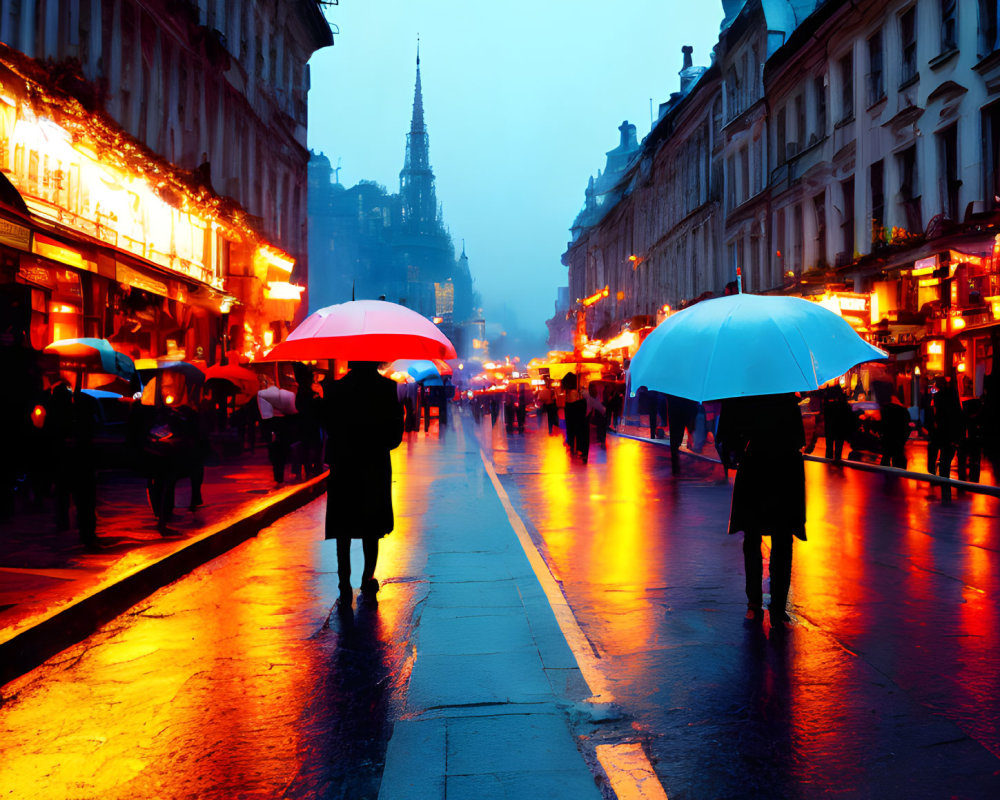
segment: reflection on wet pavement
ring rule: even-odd
[[[723,484],[721,466],[684,459],[681,476],[671,477],[668,448],[610,436],[606,451],[592,448],[589,465],[569,458],[561,438],[532,430],[520,437],[499,436],[486,425],[479,432],[490,445],[499,475],[597,652],[618,701],[633,720],[671,800],[686,798],[810,798],[818,796],[935,798],[1000,796],[1000,548],[1000,500],[984,495],[957,494],[949,506],[926,484],[814,462],[807,463],[808,541],[795,543],[791,602],[797,622],[789,631],[745,624],[741,537],[726,535],[732,481]]]
[[[322,540],[325,498],[321,498],[151,598],[83,643],[5,687],[0,716],[0,794],[20,798],[376,798],[386,743],[405,688],[411,656],[409,629],[423,587],[406,576],[419,575],[423,559],[420,517],[425,511],[429,476],[409,473],[406,445],[394,454],[397,533],[383,541],[379,571],[397,578],[383,586],[377,607],[360,601],[348,614],[332,610],[337,594],[335,546]],[[357,584],[361,559],[359,542],[354,561]]]

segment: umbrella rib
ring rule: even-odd
[[[812,381],[802,368],[802,366],[795,357],[795,353],[784,330],[780,326],[775,325],[784,343],[792,357],[792,362],[797,366],[804,381],[814,388],[818,387],[817,377],[813,365],[813,372]],[[812,366],[812,352],[803,338],[803,341],[806,351],[810,355],[810,363]],[[801,334],[796,327],[796,333],[797,331],[802,339]]]
[[[708,399],[716,399],[707,396],[708,388],[707,384],[720,342],[721,336],[717,335],[713,342],[711,350],[706,361],[705,376],[702,383],[701,392],[701,397],[697,398],[698,402],[702,402]],[[732,317],[736,310],[736,306],[729,310],[726,316],[718,327],[720,333]]]

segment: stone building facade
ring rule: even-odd
[[[1000,314],[997,235],[1000,223],[1000,62],[996,2],[908,0],[797,2],[751,0],[722,3],[725,16],[710,66],[693,79],[686,59],[679,91],[672,96],[619,181],[620,197],[586,228],[575,227],[565,256],[573,299],[584,300],[607,287],[607,296],[586,307],[589,334],[612,335],[695,301],[733,289],[738,267],[743,291],[797,294],[825,303],[851,321],[862,335],[890,350],[897,394],[915,406],[919,375],[956,374],[963,396],[980,395],[990,373]],[[629,267],[592,275],[586,266],[596,255]]]
[[[175,355],[213,362],[230,349],[255,355],[285,334],[299,307],[307,268],[306,203],[308,151],[306,147],[308,59],[316,49],[332,44],[331,30],[315,0],[280,3],[245,0],[3,0],[0,7],[0,168],[4,174],[2,255],[5,308],[31,306],[28,335],[35,349],[56,338],[91,336],[107,338],[124,351],[145,356]]]

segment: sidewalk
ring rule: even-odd
[[[203,489],[204,507],[188,512],[189,481],[178,482],[177,509],[170,526],[174,534],[166,538],[159,533],[147,502],[144,479],[129,471],[100,471],[98,478],[98,534],[102,548],[94,553],[84,550],[76,530],[56,532],[53,500],[47,497],[41,509],[19,508],[11,519],[0,523],[0,686],[37,666],[55,654],[82,639],[153,592],[250,537],[267,525],[319,495],[325,489],[324,476],[297,484],[275,485],[264,447],[206,467]]]
[[[422,577],[428,589],[413,625],[415,659],[405,694],[405,703],[388,745],[378,800],[482,800],[543,797],[588,800],[613,797],[618,757],[609,768],[589,734],[606,708],[593,697],[595,693],[569,645],[538,574],[537,552],[519,538],[519,520],[491,476],[492,466],[484,464],[470,418],[458,415],[436,452],[421,451],[419,459],[436,459],[425,519],[431,543]],[[618,796],[657,798],[651,792]]]

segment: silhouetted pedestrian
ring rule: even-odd
[[[353,538],[362,540],[364,563],[360,588],[365,599],[374,600],[379,587],[375,575],[380,538],[393,531],[394,521],[391,492],[392,472],[390,452],[400,444],[403,434],[403,409],[398,400],[394,382],[378,373],[376,362],[357,362],[349,363],[349,372],[324,390],[324,417],[327,433],[327,461],[330,467],[328,483],[325,533],[326,539],[336,539],[339,586],[342,605],[350,606],[352,599],[350,550]]]
[[[55,480],[56,528],[61,531],[69,529],[71,500],[76,509],[76,523],[82,543],[88,548],[98,547],[96,508],[97,494],[97,462],[94,438],[98,422],[97,401],[80,390],[71,391],[65,383],[59,383],[52,388],[46,410],[45,425],[51,433],[49,440],[52,447],[51,456]]]
[[[583,449],[582,435],[586,435],[589,444],[589,432],[586,414],[586,400],[582,397],[578,387],[578,379],[576,374],[569,372],[562,378],[561,383],[565,398],[564,412],[565,418],[565,440],[571,456]]]
[[[964,433],[964,424],[961,403],[955,383],[948,378],[943,376],[936,379],[931,401],[932,419],[928,442],[928,472],[946,478],[950,477],[951,464]],[[946,500],[951,497],[951,486],[943,483],[942,490],[942,498]]]
[[[587,406],[587,415],[589,422],[595,429],[597,443],[602,446],[606,446],[606,435],[608,424],[608,410],[600,395],[599,386],[595,381],[588,385]]]
[[[984,405],[982,399],[973,397],[967,400],[962,404],[963,416],[963,437],[958,448],[958,463],[957,468],[959,480],[980,481],[981,463],[985,437]]]
[[[558,409],[555,391],[551,385],[547,380],[545,384],[539,391],[538,396],[538,401],[545,414],[547,420],[549,436],[559,426]]]
[[[667,395],[668,422],[672,475],[680,475],[680,448],[686,430],[693,430],[699,405],[696,401],[671,395]]]
[[[905,452],[905,445],[910,435],[911,423],[909,412],[896,397],[892,396],[890,402],[882,406],[880,410],[879,436],[882,455],[879,463],[884,466],[890,466],[902,469],[907,469],[907,458]]]
[[[849,439],[855,425],[851,408],[843,388],[839,383],[835,383],[826,390],[823,402],[823,413],[825,444],[825,457],[830,460],[841,461],[844,442]]]
[[[516,409],[515,413],[518,432],[523,434],[524,430],[527,410],[528,399],[527,386],[523,383],[517,385]]]
[[[321,473],[323,464],[322,443],[321,395],[313,386],[314,379],[313,372],[306,364],[294,362],[292,366],[295,374],[297,389],[295,398],[296,416],[298,423],[298,441],[291,468],[296,477],[312,478]]]
[[[786,610],[791,575],[793,538],[805,539],[805,481],[802,449],[805,444],[804,428],[796,394],[781,394],[723,400],[718,435],[720,446],[725,447],[728,441],[746,441],[745,450],[740,454],[734,486],[729,528],[729,534],[744,531],[743,547],[748,608],[747,619],[757,621],[762,619],[763,600],[762,581],[763,573],[762,536],[771,535],[770,572],[770,609],[772,625],[790,619]]]
[[[295,396],[291,391],[272,385],[258,392],[258,402],[262,429],[268,450],[268,457],[272,467],[273,476],[276,484],[283,484],[285,476],[285,467],[289,459],[293,433],[291,417],[296,415]]]

